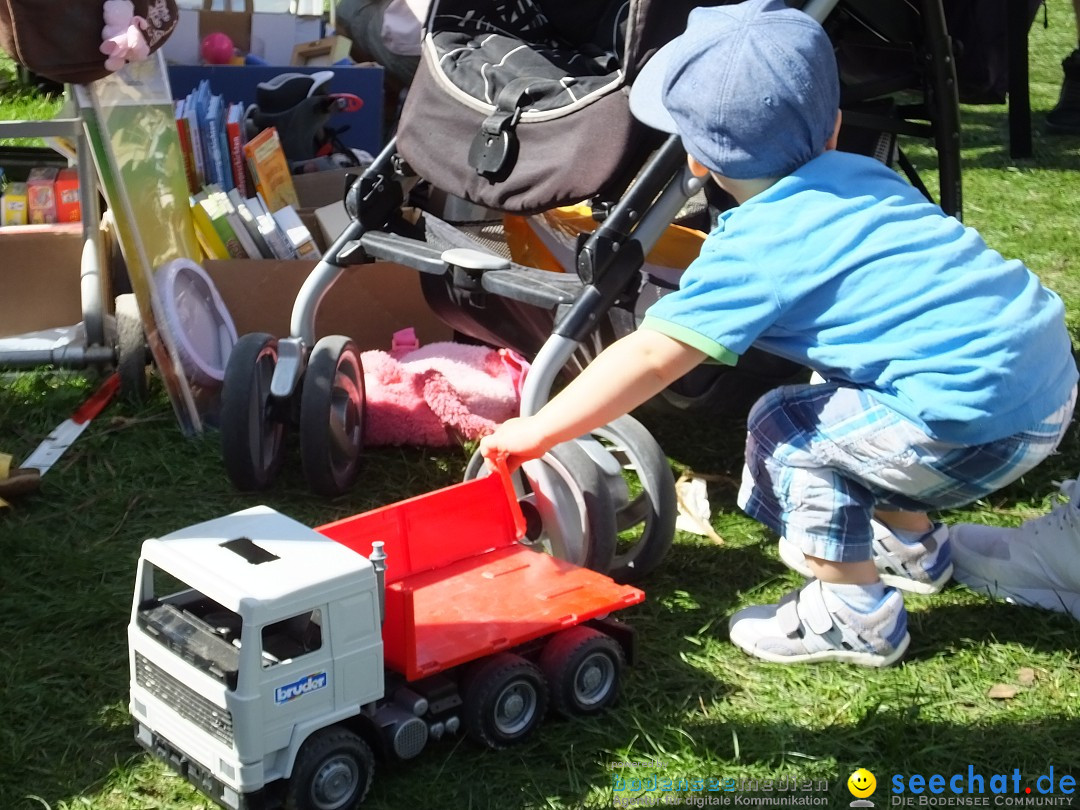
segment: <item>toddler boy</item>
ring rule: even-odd
[[[509,420],[480,443],[484,457],[507,456],[512,465],[537,457],[553,445],[584,434],[637,407],[704,360],[731,363],[752,345],[806,365],[826,380],[823,384],[786,386],[763,395],[750,412],[740,507],[780,535],[781,558],[811,581],[773,605],[744,608],[730,620],[730,639],[749,653],[774,662],[846,661],[875,667],[900,659],[910,641],[900,589],[929,594],[941,589],[951,574],[948,532],[925,512],[970,503],[1018,478],[1055,450],[1072,415],[1077,379],[1061,300],[1018,261],[1006,261],[976,234],[932,204],[889,168],[870,158],[835,151],[840,123],[837,68],[831,42],[818,22],[778,0],[749,1],[691,12],[686,31],[653,56],[632,87],[631,108],[647,124],[682,137],[693,174],[711,177],[739,203],[724,214],[674,291],[649,307],[638,330],[611,345],[533,417]]]

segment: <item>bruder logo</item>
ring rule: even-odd
[[[305,676],[294,682],[277,687],[275,691],[275,704],[282,704],[302,696],[326,687],[328,683],[328,679],[326,671]]]

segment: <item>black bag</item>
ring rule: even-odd
[[[692,6],[718,4],[718,0],[606,0],[574,4],[544,0],[435,0],[429,20],[419,67],[404,104],[397,133],[397,147],[412,169],[435,186],[479,205],[508,212],[531,213],[589,198],[609,187],[625,185],[661,137],[630,115],[627,92],[635,74],[656,49],[682,31]]]
[[[106,55],[100,51],[104,25],[102,0],[0,0],[0,48],[19,64],[39,75],[57,82],[83,84],[106,76],[109,72],[105,67]],[[133,0],[134,14],[148,21],[144,36],[152,52],[161,46],[176,27],[178,12],[175,0]]]

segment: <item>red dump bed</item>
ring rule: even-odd
[[[519,545],[525,524],[508,476],[502,469],[499,474],[466,482],[318,527],[318,531],[369,557],[372,542],[382,540],[387,557],[384,638],[386,665],[414,680],[643,601],[643,591],[616,583],[610,578]]]

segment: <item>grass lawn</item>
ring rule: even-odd
[[[641,659],[626,677],[621,704],[596,721],[548,722],[530,744],[500,753],[489,752],[454,738],[437,743],[414,762],[380,764],[367,807],[544,808],[608,807],[629,796],[657,799],[658,791],[613,791],[617,779],[731,779],[814,784],[815,790],[757,795],[822,799],[818,806],[848,807],[847,776],[862,767],[877,776],[876,807],[888,806],[894,777],[967,774],[1007,774],[1039,796],[1040,775],[1080,775],[1080,624],[1059,615],[994,603],[957,585],[934,597],[907,597],[913,644],[903,664],[881,672],[828,664],[790,669],[757,662],[727,641],[726,618],[740,606],[774,600],[800,581],[777,560],[774,536],[741,514],[733,501],[741,460],[742,424],[732,421],[694,426],[652,419],[648,422],[675,465],[711,476],[715,527],[724,545],[682,534],[661,569],[644,584],[648,600],[625,613],[639,631]],[[258,496],[237,494],[224,476],[216,433],[184,440],[159,385],[147,407],[114,403],[44,479],[41,491],[0,515],[0,810],[195,810],[210,802],[140,751],[133,741],[128,716],[125,630],[139,545],[144,538],[262,502],[312,526],[459,480],[469,454],[413,449],[371,451],[355,491],[332,502],[311,496],[295,463],[271,492]],[[1067,0],[1049,0],[1049,28],[1038,19],[1030,34],[1036,155],[1016,162],[1008,157],[1005,107],[964,108],[965,220],[1006,256],[1022,258],[1065,298],[1074,346],[1080,346],[1080,175],[1080,137],[1046,137],[1040,117],[1057,100],[1061,59],[1076,42]],[[93,388],[85,373],[36,371],[0,376],[0,450],[22,460]],[[1075,477],[1080,469],[1080,436],[1073,428],[1058,455],[1006,490],[946,519],[1014,525],[1053,504],[1056,481]],[[0,97],[0,119],[52,114],[55,104],[9,90]]]

